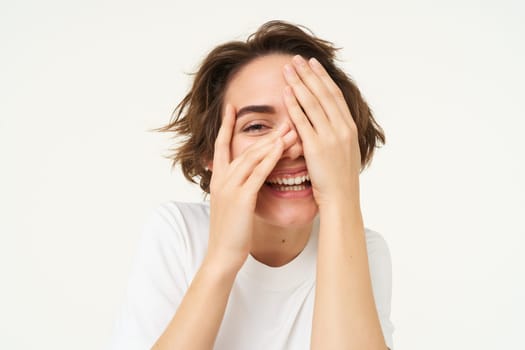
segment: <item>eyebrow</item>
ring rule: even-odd
[[[236,117],[237,119],[248,113],[263,113],[270,114],[275,113],[275,108],[269,105],[251,105],[243,107],[237,111]]]

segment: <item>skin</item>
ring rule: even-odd
[[[223,122],[216,141],[212,167],[210,215],[210,234],[208,252],[170,324],[155,345],[153,349],[212,349],[235,277],[250,252],[258,260],[271,266],[279,266],[290,261],[304,248],[309,236],[313,219],[318,212],[320,220],[316,291],[311,342],[311,349],[386,349],[372,293],[359,193],[360,157],[356,127],[340,90],[317,61],[284,55],[269,55],[255,60],[241,69],[227,87]],[[301,198],[280,198],[269,194],[263,183],[275,173],[304,167],[308,169],[312,185],[311,193]],[[250,105],[272,106],[272,112],[252,112],[240,115],[242,108]]]
[[[234,127],[230,147],[232,159],[236,159],[257,143],[271,136],[280,127],[290,128],[291,144],[282,153],[270,173],[263,174],[264,179],[270,178],[277,174],[281,177],[291,174],[296,170],[305,169],[304,174],[307,167],[303,152],[303,146],[288,112],[283,95],[284,89],[287,84],[281,68],[290,61],[291,56],[279,55],[271,55],[253,61],[232,78],[225,95],[225,103],[231,105],[237,112],[248,106],[271,106],[271,111],[245,113],[237,117]],[[256,200],[254,214],[246,212],[245,216],[253,216],[254,222],[250,252],[256,259],[270,266],[281,266],[290,261],[302,251],[308,240],[313,220],[318,210],[316,202],[311,195],[301,198],[278,198],[263,187],[262,189],[256,188],[257,194],[251,200]]]

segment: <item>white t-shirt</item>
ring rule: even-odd
[[[115,350],[141,350],[150,349],[163,332],[173,317],[184,295],[201,264],[207,250],[209,223],[209,203],[184,203],[171,201],[161,205],[151,214],[144,227],[132,268],[124,301],[116,321],[110,349]],[[233,286],[215,344],[214,350],[305,350],[310,348],[310,340],[315,292],[315,275],[319,221],[316,217],[309,241],[301,253],[292,261],[281,267],[270,267],[256,260],[250,255],[238,273]],[[379,233],[365,229],[373,292],[382,329],[387,346],[393,350],[392,333],[394,328],[390,320],[391,296],[391,260],[388,246]]]

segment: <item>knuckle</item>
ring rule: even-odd
[[[344,95],[342,91],[338,86],[334,84],[331,88],[331,94],[337,97],[338,98],[343,98],[344,100]]]
[[[309,98],[302,104],[302,105],[305,110],[311,110],[315,112],[318,112],[318,107],[316,103]]]
[[[302,89],[302,81],[297,78],[292,81],[291,82],[291,86],[294,94],[297,96],[297,95]]]
[[[258,190],[251,191],[247,190],[249,191],[241,191],[241,193],[239,195],[241,202],[248,206],[255,200],[256,200],[257,193],[255,192]]]
[[[260,166],[254,169],[253,174],[254,175],[259,178],[263,177],[265,174],[264,168],[263,170]]]
[[[353,120],[351,120],[349,127],[349,131],[353,136],[354,134],[356,138],[358,134],[358,130],[357,126]]]
[[[305,69],[303,72],[303,74],[305,78],[305,80],[308,80],[312,82],[316,80],[313,80],[317,78],[314,72],[310,69]]]
[[[329,90],[325,89],[322,89],[319,93],[320,98],[324,100],[328,100],[333,99],[333,94],[331,94]]]
[[[300,104],[296,104],[293,106],[292,113],[293,117],[298,118],[300,118],[301,115],[305,113],[303,112],[302,108],[298,105]]]
[[[231,167],[235,169],[237,166],[238,168],[239,162],[240,164],[243,160],[245,156],[244,155],[243,153],[241,156],[240,154],[240,156],[236,158],[230,163]]]

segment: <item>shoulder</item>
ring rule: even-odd
[[[193,232],[200,232],[203,228],[207,229],[209,222],[209,204],[206,202],[195,203],[171,201],[167,201],[162,203],[150,211],[146,218],[144,226],[145,232],[155,232],[161,236],[165,235],[170,236],[174,234],[180,234],[184,235]]]
[[[157,206],[149,213],[143,228],[142,243],[146,245],[154,245],[156,250],[169,254],[177,255],[184,263],[192,274],[202,259],[207,248],[209,227],[209,202],[198,202],[192,203],[188,202],[166,201]]]
[[[365,228],[367,248],[368,252],[370,274],[375,303],[377,310],[383,333],[387,345],[391,350],[393,342],[392,334],[395,329],[390,319],[391,309],[392,285],[392,265],[390,251],[386,241],[381,234],[375,231]]]
[[[367,249],[371,279],[376,295],[380,295],[382,294],[389,298],[391,293],[392,277],[392,264],[390,251],[387,243],[381,234],[375,231],[365,228]]]
[[[148,218],[148,221],[162,221],[166,223],[179,224],[193,220],[208,220],[209,216],[209,202],[189,202],[167,201],[162,203],[152,210]]]
[[[115,327],[113,338],[113,349],[150,348],[172,317],[186,292],[192,280],[207,245],[208,229],[208,207],[206,203],[186,203],[170,201],[156,206],[146,214],[130,272],[127,289]]]
[[[386,255],[390,256],[389,248],[387,243],[383,236],[378,232],[365,227],[365,235],[368,252],[368,255]]]

